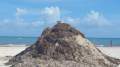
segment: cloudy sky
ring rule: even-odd
[[[88,37],[120,37],[120,3],[119,5],[120,1],[118,0],[1,0],[0,3],[0,36],[39,36],[44,28],[48,26],[51,26],[55,24],[57,20],[61,20],[72,25],[78,29],[82,32]]]

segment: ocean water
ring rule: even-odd
[[[22,37],[18,36],[20,37],[16,36],[0,36],[0,45],[30,45],[35,43],[38,38],[39,37]],[[87,38],[91,41],[96,45],[99,46],[120,46],[120,38]]]
[[[13,36],[0,36],[0,45],[30,45],[35,43],[38,37],[27,37]]]
[[[120,46],[120,38],[87,38],[96,45],[99,46]]]

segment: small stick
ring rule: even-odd
[[[110,46],[112,47],[112,39],[110,42]]]

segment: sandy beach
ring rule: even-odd
[[[17,45],[19,46],[0,46],[0,67],[8,67],[10,66],[5,66],[4,63],[6,63],[12,55],[13,56],[14,56],[24,50],[24,49],[28,47],[29,46],[23,46]],[[107,55],[118,58],[120,59],[120,47],[98,47],[101,51]]]
[[[22,45],[14,46],[9,46],[5,45],[7,46],[3,45],[5,46],[1,45],[0,48],[0,67],[8,67],[10,66],[5,66],[4,63],[6,63],[9,59],[10,57],[14,56],[22,51],[26,48],[28,47],[26,46],[20,46]]]

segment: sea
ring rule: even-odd
[[[30,37],[16,36],[0,36],[0,45],[31,45],[35,43],[38,38],[39,37]],[[88,37],[87,39],[89,40],[97,46],[103,46],[101,47],[106,46],[120,46],[120,38],[95,38],[89,37],[91,38]]]

